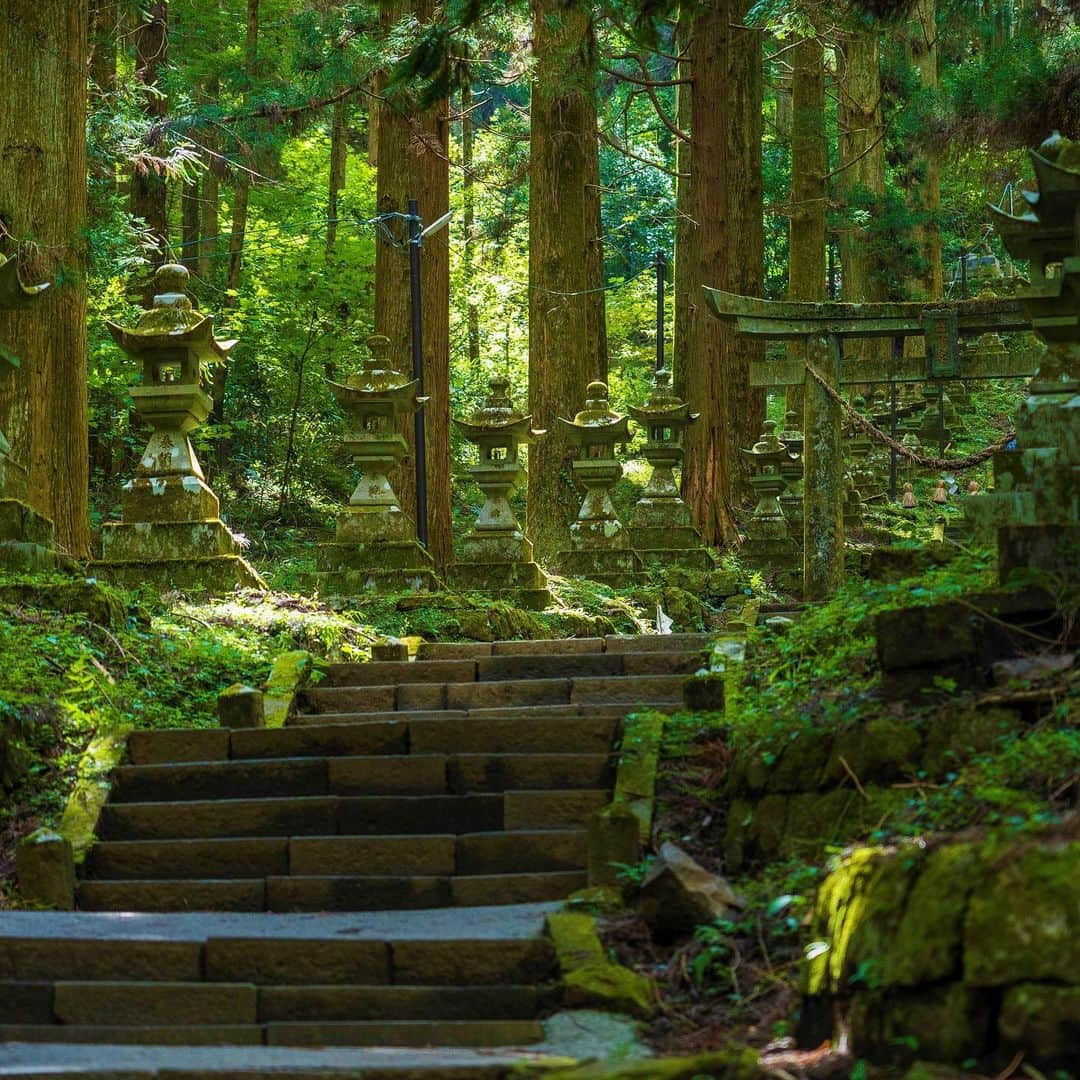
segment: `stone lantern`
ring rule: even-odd
[[[347,432],[342,444],[361,475],[347,507],[337,516],[335,539],[317,547],[317,570],[311,580],[324,596],[354,596],[372,592],[429,591],[439,587],[431,558],[417,540],[415,523],[402,509],[390,480],[390,473],[408,455],[409,447],[401,431],[402,421],[414,415],[427,399],[417,395],[418,383],[394,369],[385,357],[390,340],[378,334],[367,338],[368,352],[359,371],[349,376],[345,383],[329,382],[330,389],[346,417]]]
[[[798,550],[791,538],[779,501],[786,485],[781,469],[789,459],[789,451],[776,434],[776,421],[766,420],[761,438],[751,449],[741,451],[753,461],[754,473],[748,480],[758,497],[758,502],[746,527],[747,539],[740,550],[740,556],[753,565],[774,570],[794,570]]]
[[[8,459],[12,448],[0,430],[0,566],[15,570],[52,569],[58,558],[53,550],[54,538],[54,523],[14,495],[7,482]],[[28,285],[23,282],[15,258],[5,259],[0,255],[0,312],[28,307],[49,288],[48,284]],[[19,369],[18,359],[5,350],[0,349],[0,380]]]
[[[799,418],[796,412],[790,411],[785,414],[785,428],[779,433],[778,438],[788,452],[787,460],[781,460],[779,467],[780,474],[785,482],[785,488],[778,500],[784,517],[789,527],[789,536],[797,545],[802,543],[803,503],[803,468],[802,455],[805,442],[805,435],[799,428]]]
[[[647,439],[641,453],[653,469],[648,484],[634,507],[630,528],[631,543],[645,565],[676,566],[697,570],[714,569],[714,561],[692,522],[689,510],[680,495],[673,471],[683,460],[683,430],[699,418],[671,389],[671,373],[663,368],[655,372],[651,394],[645,406],[628,408],[630,415],[646,431]]]
[[[483,405],[467,420],[453,420],[454,425],[463,436],[479,450],[479,461],[468,469],[484,495],[485,501],[471,533],[464,540],[462,556],[451,570],[450,584],[458,588],[479,590],[497,598],[507,599],[521,607],[538,610],[546,607],[550,600],[545,576],[533,557],[533,546],[515,516],[508,498],[525,479],[525,469],[518,452],[531,436],[544,434],[532,431],[529,417],[515,409],[509,395],[509,379],[494,378],[489,381],[489,392]]]
[[[238,542],[220,518],[219,501],[207,484],[189,437],[207,418],[213,405],[202,385],[203,364],[223,361],[235,342],[215,339],[212,316],[199,315],[187,293],[189,271],[180,264],[164,264],[155,272],[153,302],[133,329],[106,323],[115,341],[126,354],[142,363],[142,383],[130,389],[139,417],[154,429],[131,480],[121,490],[122,522],[105,524],[102,536],[102,560],[97,565],[104,576],[131,587],[153,578],[173,586],[228,591],[238,586],[265,587],[256,571],[241,557]]]
[[[1030,287],[1017,293],[1035,332],[1046,348],[1016,420],[1016,449],[994,455],[995,491],[968,502],[968,516],[983,528],[998,526],[999,572],[1004,583],[1013,570],[1045,574],[1071,586],[1080,578],[1080,144],[1055,134],[1031,154],[1039,191],[1023,192],[1028,212],[1015,216],[990,208],[1000,237],[1012,257],[1029,261]]]
[[[579,450],[579,458],[573,462],[573,473],[587,490],[576,520],[570,527],[570,549],[559,554],[559,567],[564,574],[586,578],[616,587],[622,587],[634,583],[642,571],[642,563],[632,546],[629,534],[618,518],[611,501],[610,490],[622,476],[622,466],[616,457],[616,445],[625,443],[629,437],[628,418],[609,409],[607,384],[596,380],[587,386],[585,408],[571,420],[558,418],[559,429]]]

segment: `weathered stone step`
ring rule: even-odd
[[[585,638],[499,641],[490,643],[421,643],[416,660],[476,660],[493,656],[530,655],[574,655],[606,652],[610,653],[676,651],[694,652],[707,648],[711,642],[710,634],[692,633],[665,635],[612,635],[605,638]]]
[[[117,910],[122,906],[109,898],[123,895],[151,903],[155,886],[162,891],[164,908],[156,904],[148,910],[218,910],[220,902],[235,910],[262,910],[263,902],[262,879],[288,877],[444,878],[456,876],[577,871],[586,864],[586,832],[582,828],[465,834],[352,837],[234,838],[199,840],[100,841],[93,850],[80,894],[93,910]],[[206,894],[199,902],[184,896],[184,879],[191,881],[191,890]],[[276,908],[271,890],[270,908]]]
[[[529,904],[500,908],[303,915],[225,913],[164,915],[37,912],[0,913],[0,981],[127,983],[133,982],[280,985],[320,985],[481,986],[542,984],[554,974],[554,955],[549,942],[541,936],[544,918],[557,905]]]
[[[553,705],[607,703],[635,703],[668,705],[680,703],[685,676],[681,674],[512,679],[456,684],[416,683],[382,686],[348,687],[313,687],[297,695],[298,710],[303,713],[371,713],[393,711],[426,711]]]
[[[83,1046],[58,1042],[38,1044],[0,1042],[0,1075],[7,1080],[82,1080],[96,1076],[116,1080],[204,1080],[215,1075],[232,1080],[253,1080],[264,1075],[279,1080],[326,1080],[331,1077],[370,1080],[414,1080],[429,1076],[434,1080],[504,1080],[519,1073],[523,1059],[543,1060],[541,1055],[519,1049],[499,1050],[445,1047],[439,1048],[374,1047],[316,1049],[276,1046],[110,1046],[107,1054],[88,1054]]]
[[[561,900],[588,884],[585,869],[569,870],[462,876],[353,876],[343,875],[273,876],[258,880],[232,882],[179,879],[89,881],[79,884],[79,907],[87,911],[249,911],[298,912],[416,910],[437,908],[502,905]],[[220,888],[232,883],[233,889]]]
[[[602,719],[621,720],[629,710],[621,703],[562,704],[553,705],[494,707],[448,710],[433,710],[299,714],[290,717],[288,727],[277,730],[290,732],[310,727],[332,727],[343,728],[387,723],[397,725],[395,735],[411,742],[413,732],[429,730],[432,725],[468,721],[472,723],[490,720],[541,721],[584,719]],[[268,738],[257,745],[266,747],[267,751],[246,755],[250,757],[282,756],[268,751],[275,741]],[[277,735],[277,731],[266,731],[265,736]],[[294,745],[290,740],[283,740],[283,746]],[[528,750],[528,746],[523,745],[511,749]],[[300,748],[295,756],[302,756],[306,751]]]
[[[0,1043],[61,1043],[136,1046],[260,1046],[265,1042],[265,1031],[255,1024],[234,1025],[217,1024],[197,1025],[121,1025],[107,1024],[77,1025],[53,1023],[32,1024],[0,1024]],[[0,1076],[10,1075],[0,1068]],[[45,1075],[52,1076],[57,1075],[51,1071]]]
[[[498,794],[478,794],[466,796],[435,796],[317,797],[216,800],[175,803],[161,802],[108,804],[102,813],[103,835],[110,839],[198,838],[301,835],[385,835],[429,833],[433,822],[453,833],[503,829],[503,796]]]
[[[87,1025],[110,1024],[120,1026],[161,1025],[231,1025],[254,1024],[257,1019],[257,988],[253,983],[241,984],[210,983],[199,981],[176,982],[94,981],[57,981],[54,986],[53,1013],[60,1024]]]
[[[354,1046],[363,1047],[386,1046],[409,1047],[508,1047],[528,1045],[542,1041],[544,1037],[543,1025],[537,1020],[475,1020],[421,1020],[365,1022],[289,1022],[273,1023],[265,1025],[265,1041],[270,1046]]]
[[[457,794],[514,789],[547,789],[601,787],[611,784],[611,763],[609,754],[544,753],[508,753],[500,754],[418,754],[328,758],[301,757],[247,761],[198,762],[169,765],[122,766],[114,770],[113,805],[137,802],[172,802],[269,797],[340,795],[426,795]]]

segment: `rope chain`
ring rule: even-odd
[[[993,444],[961,458],[936,458],[924,456],[904,445],[877,427],[856,410],[824,376],[808,361],[805,366],[807,371],[833,401],[839,406],[855,427],[921,467],[931,470],[963,471],[979,465],[1007,446],[1017,436],[1014,428]]]

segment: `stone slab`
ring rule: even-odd
[[[370,876],[415,875],[449,876],[455,869],[455,837],[451,835],[390,836],[297,838],[290,843],[290,872],[295,875],[320,875],[345,874]]]
[[[101,980],[92,982],[56,982],[53,1012],[61,1023],[80,1025],[110,1024],[119,1026],[217,1024],[233,1025],[255,1023],[257,1014],[256,987],[250,984],[212,985],[201,982],[118,982]]]
[[[525,710],[513,717],[506,718],[417,721],[410,724],[410,743],[414,753],[452,753],[565,752],[602,753],[610,750],[618,721],[609,718],[579,717],[532,718]]]
[[[51,981],[12,981],[0,983],[0,1024],[47,1024],[53,1021],[52,1003],[53,999],[53,985]]]
[[[330,664],[320,686],[350,687],[407,683],[443,683],[476,681],[476,666],[473,660],[467,659],[439,659],[410,661],[378,661],[366,663]]]
[[[609,801],[609,793],[604,789],[586,790],[542,791],[507,791],[504,795],[504,827],[508,830],[538,828],[545,829],[574,828],[586,825],[592,814],[603,807]]]
[[[478,658],[490,656],[492,652],[492,643],[486,642],[421,642],[417,650],[416,656],[417,662],[431,660],[473,660]]]
[[[283,838],[228,838],[224,839],[149,841],[100,841],[91,851],[88,869],[91,877],[112,880],[151,878],[255,878],[288,871],[288,840]]]
[[[389,983],[389,950],[382,941],[346,939],[326,941],[308,937],[290,938],[261,935],[257,937],[210,937],[205,944],[205,978],[210,982],[251,982],[259,985],[306,983]]]
[[[541,873],[519,873],[500,875],[479,875],[453,878],[451,882],[453,903],[465,907],[486,904],[510,904],[549,900],[562,900],[588,885],[588,878],[585,870]]]
[[[488,985],[500,983],[540,983],[552,978],[555,972],[555,955],[548,940],[512,941],[492,941],[479,939],[452,942],[436,941],[391,941],[393,982],[397,984],[455,986]],[[459,914],[466,909],[456,909]]]
[[[416,910],[444,907],[452,902],[449,879],[437,876],[329,876],[273,877],[267,879],[267,907],[276,912]]]
[[[549,655],[498,655],[476,661],[477,681],[489,681],[531,679],[568,678],[579,676],[617,676],[623,673],[622,656],[599,653],[568,653]]]
[[[352,713],[391,712],[396,710],[396,685],[379,686],[308,688],[297,693],[297,707],[299,711],[311,713]]]
[[[341,797],[338,816],[338,829],[328,831],[346,835],[428,834],[434,822],[442,829],[456,833],[502,829],[503,807],[502,798],[499,794],[482,793],[469,795]]]
[[[669,634],[633,635],[608,635],[604,640],[604,648],[606,652],[612,653],[672,651],[701,651],[709,647],[711,642],[711,635],[700,633],[673,633]]]
[[[78,889],[79,907],[85,911],[170,912],[199,911],[230,911],[255,912],[265,910],[265,881],[261,877],[256,879],[216,880],[129,880],[111,881],[93,880],[81,882]]]
[[[265,730],[248,730],[232,732],[231,757],[239,759],[315,756],[349,756],[395,754],[405,753],[408,748],[408,729],[404,721],[388,721],[351,724],[330,724],[322,723]]]
[[[262,1046],[263,1031],[256,1025],[138,1025],[134,1026],[100,1025],[88,1026],[53,1024],[34,1026],[14,1026],[0,1025],[0,1042],[98,1044],[121,1045],[141,1045],[158,1047],[177,1046]],[[0,1069],[0,1075],[7,1075]]]
[[[534,1020],[399,1020],[373,1023],[341,1022],[304,1023],[273,1023],[266,1025],[266,1043],[270,1046],[298,1046],[507,1047],[539,1043],[545,1035],[542,1023]]]
[[[395,700],[395,708],[400,711],[442,710],[447,704],[448,683],[403,683],[398,685]],[[472,685],[471,682],[456,685]]]
[[[113,771],[113,802],[137,802],[251,798],[263,796],[314,796],[327,794],[327,763],[324,759],[300,757],[252,761],[200,762],[168,765],[123,766]]]
[[[103,835],[110,839],[185,839],[221,837],[324,835],[336,833],[338,799],[330,797],[199,801],[180,804],[167,802],[115,804],[106,805],[102,815]]]
[[[517,681],[511,680],[470,684],[451,685],[447,687],[446,704],[447,708],[466,708],[523,706],[570,703],[570,680],[563,678],[547,678]]]
[[[527,985],[495,985],[466,987],[396,986],[305,986],[262,987],[259,992],[259,1018],[261,1022],[314,1020],[331,1021],[358,1021],[412,1019],[472,1019],[481,1016],[497,1019],[527,1019],[536,1016],[548,1003],[548,995],[536,987]]]
[[[494,874],[552,872],[584,869],[586,861],[586,834],[584,829],[567,829],[563,830],[527,830],[492,833],[467,834],[457,837],[455,872],[459,875],[489,875]]]
[[[441,795],[447,792],[446,757],[441,755],[415,753],[401,756],[356,757],[333,759],[329,760],[329,789],[331,793],[345,795]]]
[[[148,765],[186,762],[223,760],[229,758],[230,746],[230,732],[219,729],[177,729],[173,730],[135,730],[129,735],[128,746],[133,765]]]
[[[460,794],[476,792],[501,792],[509,790],[529,790],[582,789],[592,787],[611,787],[614,775],[609,756],[605,754],[459,754],[447,759],[447,780],[450,790]]]
[[[587,653],[599,653],[604,651],[604,638],[569,638],[564,639],[514,640],[497,641],[490,644],[490,656],[548,655],[561,655]]]
[[[27,936],[11,926],[19,927],[18,913],[5,913],[0,922],[0,978],[25,980],[110,978],[155,979],[194,981],[201,977],[201,944],[193,941],[127,940],[120,947],[114,939],[102,938],[74,940],[64,936]],[[62,935],[61,927],[70,924],[52,919],[50,923],[54,935]],[[84,918],[102,918],[100,915],[79,915]],[[44,913],[58,915],[67,913]]]
[[[644,675],[640,676],[623,676],[617,679],[605,678],[574,678],[571,700],[577,703],[593,703],[662,704],[682,703],[682,686],[685,679],[683,675]]]

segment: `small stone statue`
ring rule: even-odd
[[[913,485],[909,482],[904,482],[901,500],[901,506],[905,509],[912,509],[916,508],[918,504],[913,489]]]
[[[967,489],[967,493],[970,497],[981,493],[981,484],[976,480],[973,479],[968,482]]]
[[[938,480],[931,500],[938,505],[947,505],[949,500],[947,488],[944,480]]]

